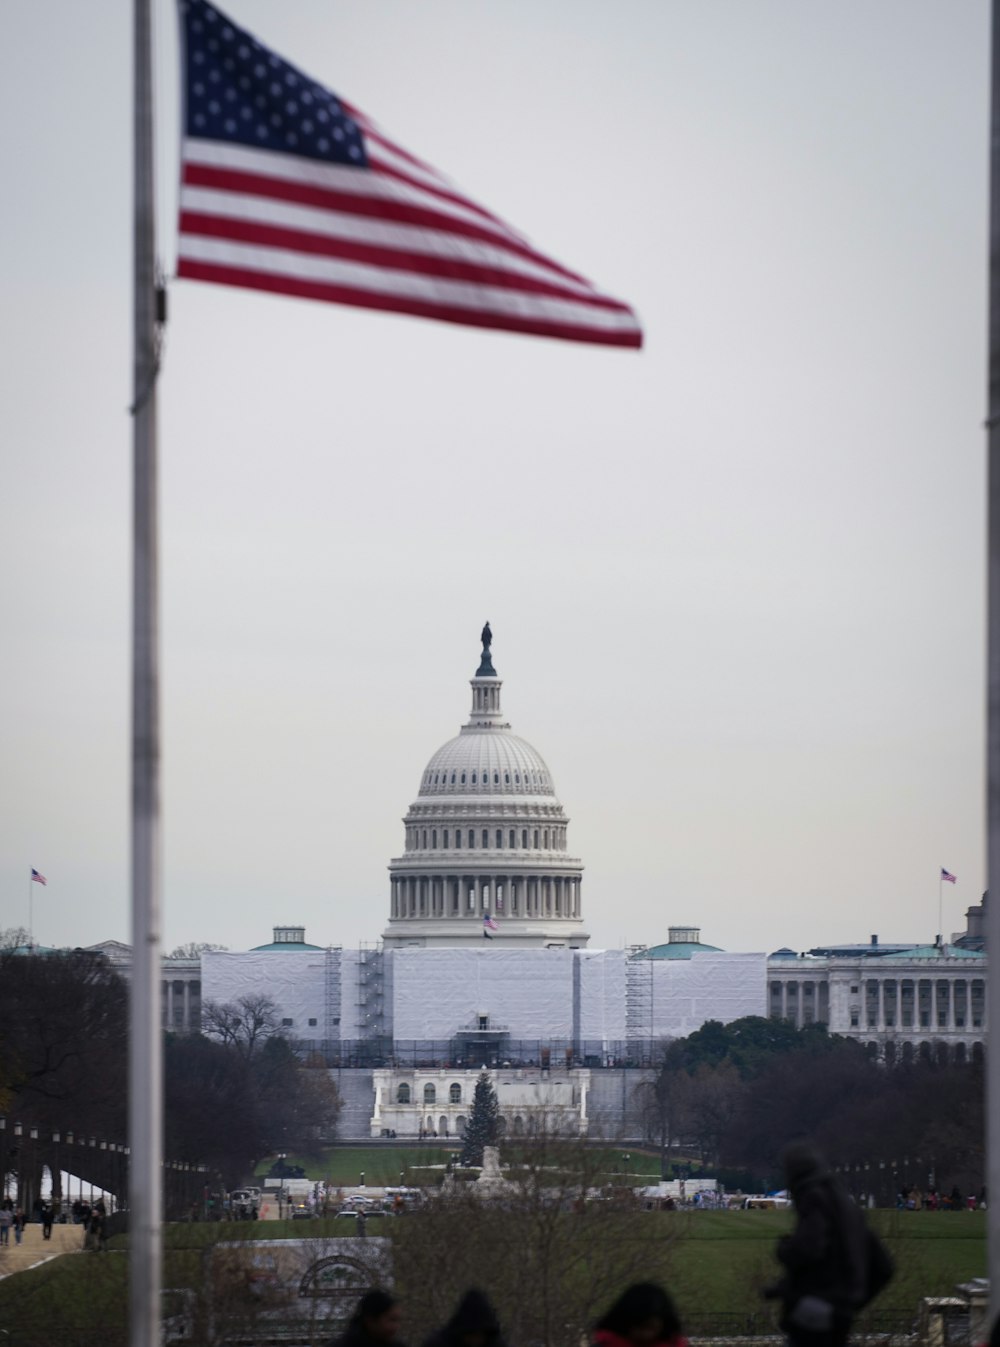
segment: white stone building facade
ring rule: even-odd
[[[371,1137],[463,1137],[480,1071],[443,1068],[379,1069],[373,1072],[374,1104],[371,1125]],[[536,1135],[585,1136],[588,1130],[588,1096],[592,1074],[586,1069],[499,1068],[486,1072],[496,1093],[500,1111],[502,1133],[511,1137]]]

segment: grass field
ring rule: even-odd
[[[762,1288],[777,1278],[780,1270],[773,1253],[777,1238],[792,1227],[791,1213],[766,1211],[706,1212],[666,1214],[658,1218],[667,1234],[671,1221],[684,1224],[666,1256],[669,1281],[682,1316],[707,1311],[734,1313],[757,1309]],[[879,1309],[907,1311],[915,1309],[922,1296],[951,1294],[955,1284],[986,1273],[986,1213],[911,1212],[877,1211],[870,1213],[870,1223],[888,1244],[898,1271],[878,1301]]]
[[[764,1211],[712,1212],[636,1214],[650,1240],[663,1242],[662,1277],[675,1296],[682,1318],[707,1312],[746,1313],[760,1308],[759,1291],[778,1274],[773,1254],[776,1239],[792,1225],[789,1213]],[[108,1253],[63,1256],[37,1269],[0,1281],[0,1328],[12,1333],[12,1340],[27,1347],[56,1342],[74,1343],[74,1347],[118,1347],[126,1342],[125,1305],[127,1278],[126,1237],[115,1238]],[[870,1212],[871,1223],[887,1241],[897,1266],[897,1276],[878,1301],[879,1308],[915,1312],[921,1296],[949,1294],[957,1283],[986,1273],[985,1213]],[[218,1240],[355,1234],[352,1221],[326,1221],[225,1224],[176,1224],[165,1228],[165,1287],[197,1287],[202,1273],[204,1248]],[[388,1220],[385,1233],[391,1236],[394,1221]]]

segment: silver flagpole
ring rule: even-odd
[[[988,1269],[990,1280],[991,1324],[1000,1313],[1000,86],[1000,4],[993,0],[990,168],[988,408],[987,629],[987,879],[989,900],[987,907],[988,994],[986,1149],[987,1153],[988,1218]]]
[[[130,994],[129,1113],[130,1347],[158,1347],[160,1340],[160,1300],[162,1253],[162,1053],[160,1020],[159,821],[159,755],[157,473],[156,375],[157,371],[157,314],[155,258],[151,0],[134,0],[134,281],[132,762],[131,859],[133,966]]]

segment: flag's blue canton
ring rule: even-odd
[[[333,94],[263,46],[203,0],[186,0],[184,7],[184,32],[187,49],[186,134],[191,137],[234,142],[338,164],[367,167],[363,135]]]

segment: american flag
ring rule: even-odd
[[[35,869],[31,868],[31,881],[45,885],[47,885],[47,878]]]
[[[499,927],[497,923],[489,914],[485,914],[483,920],[484,928],[491,931],[498,931]]]
[[[951,883],[953,884],[957,882],[957,878],[947,870],[942,867],[940,877],[942,881]]]
[[[184,56],[184,126],[178,276],[471,325],[607,345],[640,347],[643,335],[630,306],[598,291],[590,282],[535,250],[523,236],[467,197],[445,177],[386,137],[367,116],[265,47],[206,0],[182,0]]]

